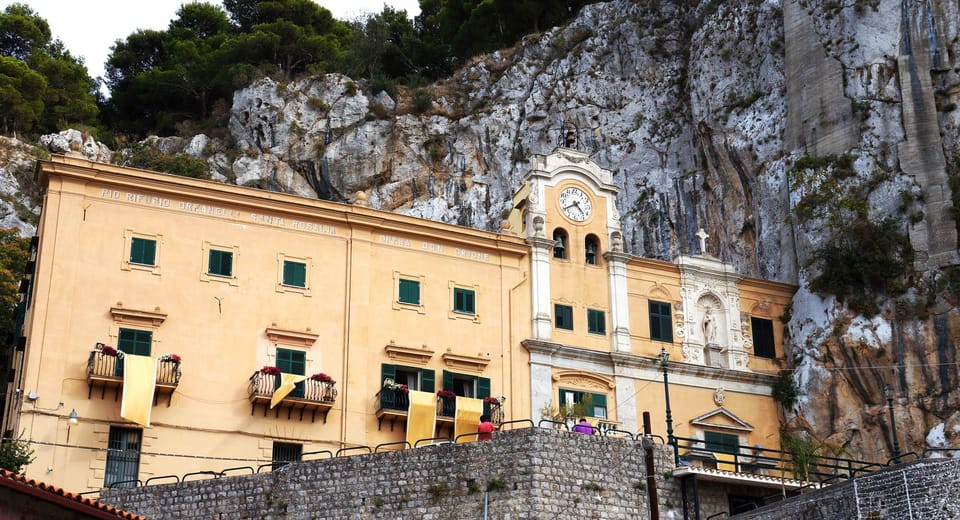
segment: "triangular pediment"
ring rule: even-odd
[[[689,420],[691,424],[696,426],[710,428],[724,429],[740,431],[752,431],[754,427],[731,412],[721,407]]]

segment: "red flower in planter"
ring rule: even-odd
[[[437,396],[441,398],[454,398],[458,395],[454,392],[449,390],[440,390],[437,392]]]
[[[110,346],[106,345],[101,345],[100,352],[104,355],[114,357],[118,356],[118,350]]]
[[[281,371],[278,367],[274,366],[265,366],[259,370],[261,374],[270,375],[280,375]]]
[[[311,376],[311,380],[326,383],[335,384],[335,380],[327,374],[323,373],[318,373]]]
[[[483,402],[486,404],[495,405],[499,405],[500,403],[499,399],[496,397],[491,396],[483,398]]]

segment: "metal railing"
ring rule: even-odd
[[[99,350],[95,350],[90,352],[87,363],[87,376],[110,379],[123,380],[123,365],[118,356],[105,354]],[[157,363],[156,383],[164,385],[177,386],[181,377],[180,363],[173,361],[161,361]]]
[[[320,403],[334,403],[337,393],[335,383],[325,382],[308,379],[297,384],[294,389],[284,400],[292,399]],[[251,397],[257,396],[271,398],[279,385],[280,377],[276,375],[264,373],[258,370],[250,376],[248,388],[248,392]]]
[[[722,447],[707,446],[705,439],[674,437],[673,449],[680,453],[679,460],[684,467],[697,460],[716,465],[716,469],[742,473],[754,473],[764,470],[768,476],[806,481],[800,488],[782,491],[768,497],[761,497],[764,503],[801,493],[805,490],[847,479],[882,468],[888,465],[846,458],[822,455],[799,457],[788,451],[743,445]],[[279,463],[287,467],[292,464],[316,461],[321,459],[305,460],[306,455],[321,455],[323,459],[338,458],[359,453],[368,454],[396,450],[384,448],[396,446],[407,449],[430,445],[456,444],[462,438],[476,437],[477,433],[460,434],[454,439],[443,436],[420,439],[411,444],[407,441],[397,441],[378,444],[375,448],[363,445],[339,448],[334,455],[328,450],[303,453],[300,461],[271,461],[258,465],[255,471],[252,467],[235,467],[219,471],[198,471],[178,477],[172,475],[152,478],[144,483],[138,480],[129,480],[113,483],[110,488],[133,484],[140,487],[162,479],[184,482],[190,477],[207,476],[215,479],[224,477],[228,471],[244,470],[253,473],[279,470]],[[530,418],[503,422],[499,431],[520,428],[537,428],[570,431],[566,422],[542,419],[536,424]],[[600,432],[595,438],[615,437],[636,440],[646,436],[610,428]],[[933,452],[954,452],[960,449],[929,449],[923,452],[924,457]],[[648,435],[649,439],[663,445],[668,445],[660,435]],[[900,456],[904,457],[917,454],[911,453]]]
[[[408,392],[400,390],[391,390],[383,387],[375,396],[375,409],[378,413],[383,410],[407,411],[409,407],[409,397]]]
[[[704,439],[674,437],[675,441],[674,449],[678,456],[678,466],[693,465],[698,463],[718,469],[739,473],[760,473],[803,481],[823,483],[836,479],[846,479],[884,467],[882,464],[859,460],[826,455],[809,454],[803,456],[789,451],[742,445],[721,447],[708,445]]]

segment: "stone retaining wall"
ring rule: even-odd
[[[280,518],[291,519],[338,518],[412,518],[430,520],[483,517],[485,495],[488,518],[505,519],[528,518],[583,518],[630,519],[649,518],[643,454],[633,440],[615,437],[591,436],[538,428],[498,432],[492,441],[431,446],[379,454],[357,455],[293,464],[275,472],[103,492],[100,501],[154,519],[209,518]],[[658,468],[669,467],[670,449],[657,445],[657,478],[663,518],[670,504],[679,516],[681,500],[678,483]]]

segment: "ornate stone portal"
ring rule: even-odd
[[[742,277],[730,266],[709,255],[706,251],[707,234],[701,229],[697,234],[702,248],[700,256],[680,256],[677,260],[681,273],[682,311],[677,314],[684,320],[682,333],[677,336],[683,340],[682,350],[685,362],[739,370],[748,370],[749,357],[742,331],[738,283]]]

